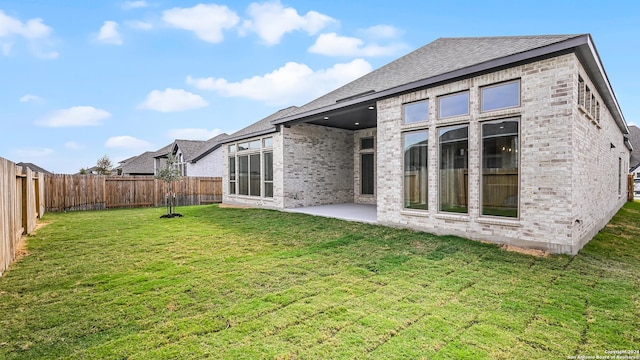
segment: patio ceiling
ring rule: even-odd
[[[377,126],[377,110],[375,106],[375,102],[363,103],[322,113],[310,117],[303,120],[303,122],[318,125],[344,129],[353,130],[365,129],[375,127]]]

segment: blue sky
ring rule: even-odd
[[[175,139],[207,139],[219,133],[236,131],[282,108],[302,104],[438,38],[455,37],[591,33],[628,124],[640,124],[640,1],[577,2],[569,1],[434,1],[224,1],[208,2],[156,0],[137,1],[73,0],[3,0],[0,4],[0,156],[16,162],[31,162],[57,173],[75,173],[82,167],[91,167],[105,153],[115,162],[169,144]]]

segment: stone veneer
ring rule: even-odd
[[[578,73],[587,81],[587,77],[575,54],[567,54],[378,101],[377,147],[384,150],[377,153],[378,178],[377,187],[378,220],[380,224],[412,228],[439,234],[451,234],[473,239],[540,249],[556,253],[575,253],[601,229],[624,203],[626,197],[618,195],[618,156],[623,159],[623,170],[627,165],[629,154],[620,131],[606,107],[602,106],[602,114],[599,125],[589,119],[577,108]],[[520,191],[518,219],[480,216],[481,141],[480,128],[481,122],[510,117],[520,117]],[[443,126],[469,124],[469,214],[439,213],[437,195],[438,163],[438,144],[437,129]],[[429,211],[403,209],[403,164],[402,131],[418,129],[429,129]],[[512,79],[521,79],[521,107],[481,113],[479,109],[480,87]],[[437,120],[437,97],[462,90],[470,90],[470,115]],[[423,123],[407,125],[402,124],[402,104],[429,98],[429,120]],[[603,100],[596,93],[601,105]]]

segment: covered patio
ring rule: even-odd
[[[293,208],[284,209],[284,211],[298,213],[302,213],[317,216],[328,217],[351,221],[375,224],[377,223],[377,206],[373,204],[344,203],[342,204],[334,204]]]

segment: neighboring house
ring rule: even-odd
[[[590,35],[574,35],[456,38],[441,38],[299,108],[284,109],[225,140],[225,171],[223,177],[223,202],[279,209],[351,202],[377,204],[377,223],[556,252],[576,254],[611,218],[626,200],[626,178],[631,146],[625,137],[629,130]]]
[[[142,175],[147,176],[154,176],[154,159],[155,151],[147,151],[137,156],[121,161],[118,166],[115,170],[117,175],[128,176]]]
[[[198,176],[221,177],[223,170],[222,140],[223,141],[230,136],[224,133],[205,141],[183,140],[176,140],[170,146],[168,150],[163,152],[158,151],[154,158],[155,170],[156,172],[163,167],[169,154],[173,154],[176,158],[178,167],[180,167],[182,176]]]
[[[630,159],[630,166],[629,173],[633,174],[634,182],[634,194],[636,198],[640,198],[640,128],[634,124],[629,127],[629,134],[628,138],[633,148]]]
[[[99,174],[99,169],[97,166],[94,166],[84,169],[84,174],[88,174],[95,175]],[[110,175],[115,175],[117,170],[117,168],[113,168]],[[83,174],[80,172],[76,173],[79,174]]]
[[[52,174],[52,173],[32,163],[27,163],[21,162],[16,164],[18,166],[27,167],[33,171],[33,172],[37,172],[43,174]]]

